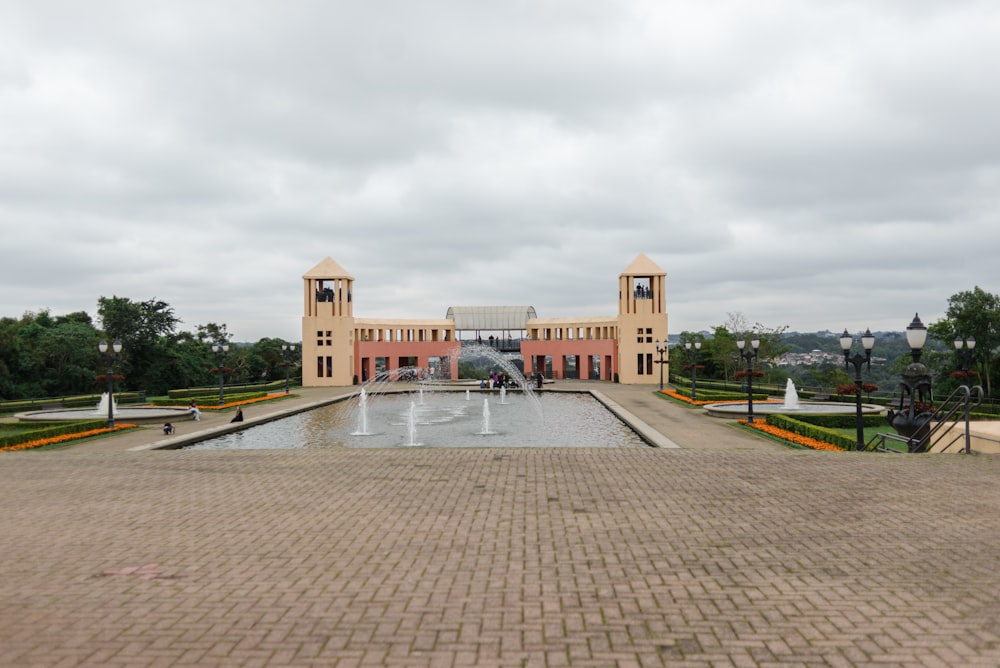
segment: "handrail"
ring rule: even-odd
[[[942,408],[935,412],[932,419],[937,423],[920,438],[906,437],[895,434],[876,434],[865,446],[865,451],[873,451],[897,453],[902,451],[886,446],[887,440],[905,445],[907,453],[926,452],[937,446],[950,432],[953,424],[952,420],[960,410],[964,413],[965,431],[954,436],[939,452],[945,452],[964,435],[966,453],[971,452],[969,417],[972,410],[982,404],[984,395],[981,385],[972,386],[962,385],[955,389],[941,404]],[[941,430],[945,432],[936,440],[932,439]],[[976,396],[975,403],[971,402],[973,392]]]
[[[971,449],[969,426],[969,414],[973,408],[982,403],[983,391],[981,386],[977,385],[972,388],[967,385],[960,385],[941,403],[941,407],[948,407],[950,402],[955,402],[943,414],[941,409],[934,412],[933,420],[937,423],[926,432],[919,440],[911,439],[910,452],[925,452],[929,451],[945,438],[952,425],[952,419],[961,409],[964,414],[965,428],[964,432],[965,440],[965,452],[969,453]],[[952,441],[945,445],[941,452],[947,451],[958,439],[957,435]],[[972,405],[971,400],[973,388],[977,394],[977,402]],[[934,439],[935,435],[944,428],[945,432],[938,439]]]

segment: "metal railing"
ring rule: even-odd
[[[927,419],[927,424],[933,424],[926,431],[922,429],[919,436],[909,437],[893,434],[878,434],[867,443],[865,449],[871,451],[899,453],[899,452],[916,453],[928,452],[937,447],[937,452],[945,452],[961,440],[964,440],[964,452],[971,453],[970,416],[972,409],[981,405],[983,401],[983,389],[980,385],[973,386],[961,385],[953,391]],[[960,413],[965,429],[959,430],[954,429]],[[889,447],[888,443],[897,443],[906,450]]]

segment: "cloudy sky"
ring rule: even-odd
[[[442,318],[449,306],[533,305],[542,317],[614,315],[618,276],[641,251],[666,270],[671,333],[712,328],[736,312],[751,321],[800,331],[902,329],[918,310],[926,323],[942,317],[950,295],[977,286],[1000,293],[1000,4],[992,0],[760,0],[626,0],[396,1],[272,0],[143,2],[18,0],[0,3],[0,317],[38,310],[95,312],[99,296],[169,302],[187,331],[207,322],[225,323],[236,340],[300,339],[303,274],[329,255],[355,276],[356,316]]]

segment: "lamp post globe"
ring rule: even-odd
[[[928,331],[921,321],[918,314],[915,314],[914,318],[907,327],[905,331],[907,342],[911,349],[911,355],[913,359],[913,363],[920,363],[922,349],[926,342]]]

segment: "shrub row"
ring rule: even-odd
[[[253,392],[262,392],[266,394],[279,390],[284,390],[285,384],[284,380],[262,383],[235,385],[227,385],[224,389],[227,397],[235,394]],[[185,404],[193,398],[205,397],[214,394],[217,401],[218,393],[218,386],[213,387],[201,387],[177,389],[168,391],[168,396],[173,399],[186,399]]]
[[[178,397],[158,398],[154,399],[150,402],[158,406],[186,406],[193,400],[197,405],[204,406],[212,406],[218,404],[218,393],[211,394],[193,395],[189,397],[177,398]],[[260,391],[237,393],[231,393],[227,391],[224,397],[226,403],[262,398],[268,396],[268,392]]]
[[[106,427],[108,423],[104,420],[88,420],[90,421],[66,422],[49,422],[37,423],[38,428],[10,435],[0,436],[0,447],[7,447],[38,439],[55,437],[56,436]]]
[[[94,395],[84,395],[0,402],[0,412],[20,412],[34,410],[39,410],[55,406],[65,408],[96,407],[100,400],[100,394]],[[144,401],[145,397],[143,393],[135,392],[121,392],[114,395],[116,402],[120,404],[132,404]]]
[[[830,429],[849,429],[856,427],[856,414],[842,414],[838,415],[822,414],[815,414],[813,415],[804,415],[798,419],[813,425]],[[864,427],[877,427],[889,425],[886,416],[882,414],[864,414],[862,417]],[[802,410],[807,411],[807,407]]]
[[[700,387],[696,389],[698,401],[738,401],[747,399],[747,393],[742,393],[733,391],[715,390],[707,390]],[[676,393],[686,397],[690,398],[691,394],[690,387],[683,387],[675,385],[672,387]],[[768,399],[770,395],[755,392],[753,395],[755,401],[762,401]]]
[[[855,439],[845,436],[829,427],[825,427],[781,414],[768,414],[765,419],[768,425],[841,447],[847,450],[854,450],[856,446]],[[810,416],[810,421],[815,416]]]

